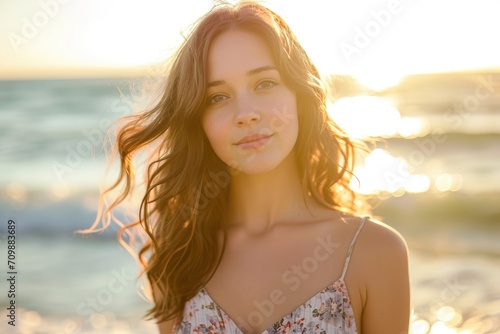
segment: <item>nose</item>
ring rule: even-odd
[[[237,109],[235,117],[235,124],[238,126],[243,126],[253,124],[251,123],[256,123],[260,121],[260,113],[257,107],[247,98],[238,99]]]

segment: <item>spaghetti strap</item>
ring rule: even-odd
[[[360,225],[354,236],[350,245],[346,259],[341,277],[340,279],[343,280],[347,271],[347,270],[350,260],[354,246],[356,240],[365,222],[368,217],[366,216],[364,217],[363,217],[360,223]]]

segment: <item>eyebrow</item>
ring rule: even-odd
[[[253,69],[247,72],[247,74],[248,76],[260,73],[261,72],[271,70],[278,70],[275,66],[271,65],[266,65],[268,66],[264,66]]]
[[[278,71],[278,70],[275,66],[271,65],[265,65],[267,66],[262,66],[248,71],[247,74],[249,76],[253,75],[266,71],[273,70]],[[212,81],[207,84],[207,88],[209,88],[215,86],[224,84],[226,82],[223,80],[215,80],[217,81]]]

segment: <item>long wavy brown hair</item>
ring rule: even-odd
[[[95,223],[88,231],[102,230],[110,224],[110,215],[135,189],[134,156],[147,148],[152,153],[146,163],[145,188],[137,220],[130,224],[122,226],[118,237],[122,243],[130,246],[137,229],[148,234],[137,255],[153,291],[154,305],[146,315],[160,322],[170,319],[181,319],[185,303],[209,281],[220,262],[226,241],[226,229],[225,214],[231,171],[214,153],[202,128],[201,120],[206,106],[207,59],[211,42],[222,32],[233,29],[248,31],[258,35],[265,41],[270,49],[276,65],[285,82],[296,94],[299,123],[299,133],[296,145],[296,160],[307,193],[324,206],[348,213],[359,213],[360,201],[349,187],[356,153],[363,145],[350,139],[329,117],[326,110],[326,92],[318,71],[284,20],[268,8],[254,2],[241,2],[234,5],[225,3],[217,5],[196,23],[172,60],[158,99],[150,109],[124,117],[117,133],[115,149],[120,159],[120,172],[114,183],[102,192],[101,199],[120,188],[111,205],[101,205]],[[217,237],[222,231],[223,237],[222,245]]]

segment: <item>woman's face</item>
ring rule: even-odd
[[[295,94],[285,85],[267,46],[256,34],[237,30],[224,32],[214,39],[209,49],[208,62],[208,82],[206,94],[206,107],[203,119],[203,127],[210,143],[218,157],[230,167],[247,174],[263,173],[272,170],[282,162],[292,151],[298,137],[298,120]]]

